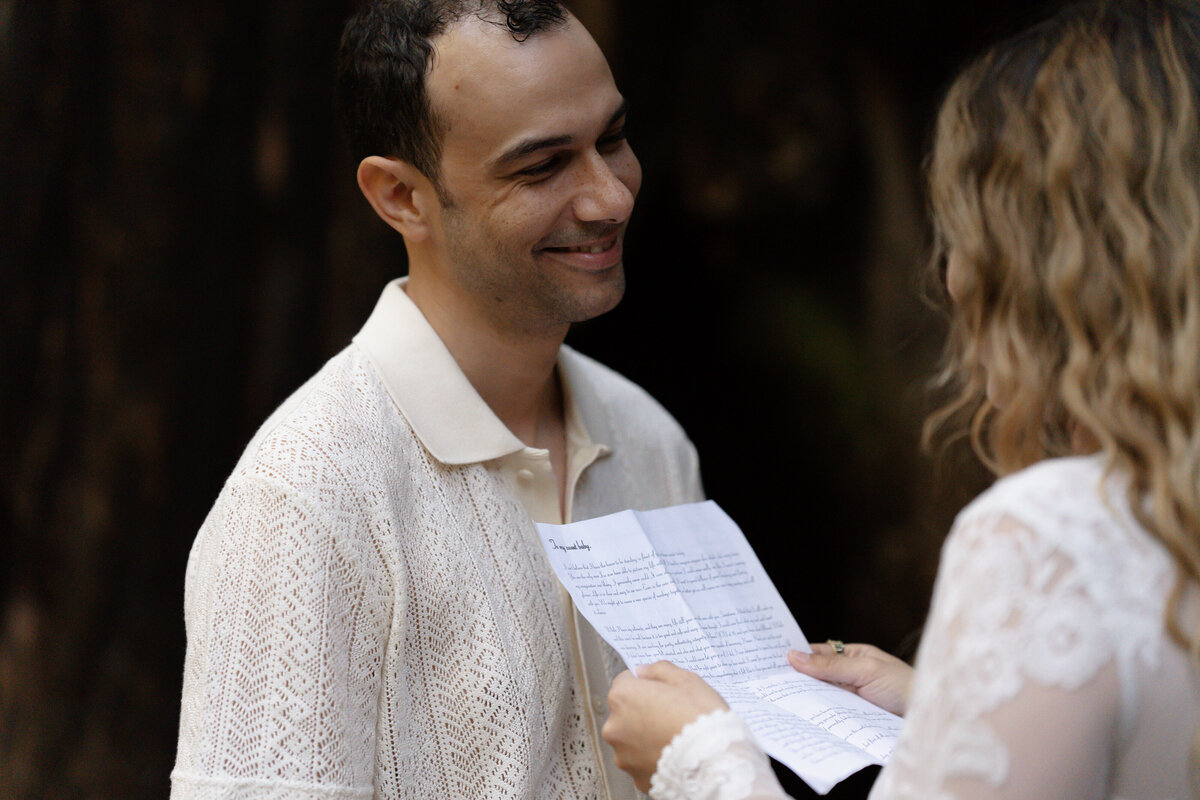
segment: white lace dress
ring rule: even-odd
[[[944,549],[930,615],[918,657],[909,713],[895,751],[873,788],[871,800],[996,798],[1166,800],[1188,798],[1188,752],[1200,718],[1200,679],[1183,651],[1166,636],[1163,620],[1166,597],[1176,575],[1166,551],[1131,519],[1120,480],[1113,478],[1101,492],[1102,468],[1096,458],[1050,459],[998,482],[960,513]],[[664,750],[650,793],[657,800],[763,800],[784,796],[764,756],[735,714],[719,711],[694,721]],[[1193,585],[1186,599],[1187,622],[1195,623],[1200,597]]]

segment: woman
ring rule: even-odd
[[[944,549],[933,604],[910,687],[908,667],[865,644],[791,657],[797,669],[843,684],[907,717],[896,750],[874,786],[871,798],[1200,798],[1197,740],[1200,700],[1200,12],[1193,0],[1118,0],[1072,8],[983,56],[955,81],[940,113],[930,171],[935,228],[953,314],[944,383],[957,390],[926,431],[952,432],[953,420],[965,420],[977,453],[1001,479],[960,513]],[[605,734],[622,766],[657,799],[782,797],[767,762],[741,723],[698,677],[662,663],[614,682]]]

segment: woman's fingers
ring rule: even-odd
[[[717,693],[695,674],[663,661],[637,668],[638,678],[627,670],[614,679],[609,692],[609,717],[602,727],[601,736],[613,747],[615,763],[631,775],[639,789],[646,792],[662,750],[687,723],[704,713],[727,706]]]
[[[806,654],[799,651],[790,651],[788,655],[789,661],[795,669],[818,679],[833,683],[856,687],[861,687],[879,676],[882,662],[872,658],[854,654],[854,645],[846,645],[843,653],[839,654],[827,645],[822,645],[820,653],[814,645],[814,653]]]
[[[644,665],[636,667],[636,675],[640,678],[660,681],[673,684],[685,680],[694,674],[675,665],[669,661],[661,660],[648,665]]]
[[[812,654],[795,651],[788,652],[789,663],[798,671],[824,681],[839,685],[894,713],[902,715],[906,711],[913,669],[901,660],[871,645],[863,644],[845,644],[839,652],[828,644],[812,645]]]
[[[810,645],[814,654],[826,656],[842,655],[847,656],[858,656],[887,655],[887,653],[872,645],[859,643],[846,643],[841,645],[843,649],[840,655],[830,643],[813,643]]]

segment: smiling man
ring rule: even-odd
[[[623,239],[641,179],[640,167],[624,135],[626,107],[600,50],[576,18],[552,0],[394,0],[366,5],[346,26],[339,67],[339,97],[349,136],[359,155],[358,185],[380,218],[404,237],[410,274],[388,285],[360,334],[265,422],[228,480],[191,550],[185,599],[188,643],[174,798],[632,797],[636,792],[599,736],[609,682],[622,664],[575,610],[547,564],[532,521],[560,522],[702,499],[695,450],[674,420],[640,388],[562,344],[570,325],[612,309],[624,293]]]

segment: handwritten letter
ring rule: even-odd
[[[870,764],[883,764],[890,753],[901,720],[855,695],[795,672],[786,662],[787,649],[810,650],[805,637],[738,527],[715,503],[710,501],[645,512],[629,511],[563,526],[537,525],[551,563],[580,610],[632,669],[664,658],[703,676],[742,717],[768,754],[783,762],[821,794],[849,775]]]

